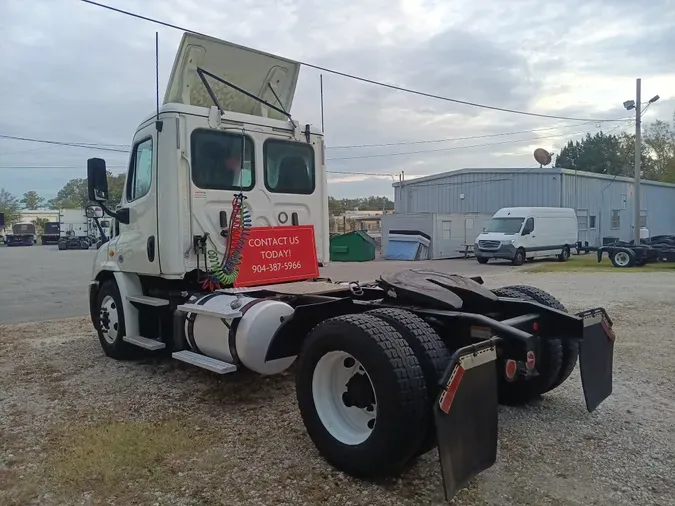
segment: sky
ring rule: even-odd
[[[565,3],[530,0],[341,0],[100,0],[106,4],[288,58],[435,95],[533,113],[591,119],[627,119],[621,122],[570,121],[506,113],[414,95],[302,67],[291,114],[301,123],[321,124],[320,77],[323,73],[325,130],[330,194],[336,197],[393,196],[392,183],[403,170],[406,179],[469,167],[528,167],[536,165],[531,153],[539,146],[553,152],[586,133],[634,131],[634,121],[621,103],[635,97],[635,78],[641,77],[643,102],[657,94],[661,97],[643,116],[643,121],[672,120],[675,109],[675,0],[655,0],[641,5],[625,0],[569,0]],[[139,122],[155,108],[155,31],[159,31],[159,72],[162,97],[182,32],[73,0],[1,0],[0,5],[0,135],[93,144],[117,150],[129,145]],[[18,196],[31,189],[50,199],[69,179],[86,176],[86,158],[102,155],[114,173],[124,172],[128,155],[115,151],[104,151],[0,139],[0,186]]]

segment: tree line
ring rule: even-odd
[[[617,135],[600,132],[593,135],[589,133],[580,141],[569,141],[555,157],[555,167],[612,175],[633,177],[634,172],[635,150],[635,135],[623,133]],[[657,181],[675,183],[675,114],[672,124],[659,120],[646,124],[642,134],[641,155],[642,178]]]

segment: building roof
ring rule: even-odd
[[[612,181],[619,181],[633,183],[634,179],[629,177],[609,175],[570,169],[566,169],[551,167],[527,167],[523,168],[515,167],[503,167],[501,168],[464,168],[403,181],[403,185],[408,186],[414,185],[420,182],[427,182],[452,177],[459,176],[463,174],[492,173],[519,174],[556,174],[575,175],[581,177],[601,179]],[[675,184],[642,179],[640,183],[656,186],[661,186],[675,188]],[[397,187],[401,186],[401,182],[395,182],[392,187]]]

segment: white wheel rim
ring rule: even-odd
[[[377,413],[377,401],[372,383],[363,366],[348,353],[341,351],[332,351],[321,357],[315,367],[312,382],[313,401],[318,415],[325,429],[337,440],[346,445],[357,445],[363,443],[371,434],[375,425]],[[369,386],[373,402],[367,407],[363,407],[366,391]],[[356,401],[356,405],[348,406],[345,402],[344,394],[348,403]]]
[[[108,295],[103,300],[101,304],[99,321],[104,339],[111,344],[115,342],[118,336],[119,326],[119,321],[117,305],[113,297]]]
[[[630,260],[629,255],[625,252],[621,252],[621,251],[615,254],[615,262],[622,267],[628,265]]]

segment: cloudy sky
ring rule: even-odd
[[[658,93],[662,98],[644,115],[644,121],[671,120],[675,109],[675,0],[654,0],[641,5],[625,0],[569,0],[563,3],[540,0],[345,0],[101,0],[111,6],[132,11],[247,46],[332,69],[451,98],[535,113],[598,119],[629,117],[620,104],[635,95],[635,77],[641,77],[644,101]],[[159,30],[161,96],[182,33],[74,0],[1,0],[0,5],[0,135],[93,144],[119,150],[129,144],[138,122],[154,110],[154,34]],[[325,122],[330,194],[338,196],[392,195],[391,176],[404,171],[407,178],[467,167],[528,167],[534,164],[531,153],[537,146],[556,151],[561,145],[587,131],[631,131],[631,122],[600,123],[537,118],[460,105],[375,86],[324,72]],[[126,154],[0,139],[0,186],[18,195],[32,189],[50,199],[69,178],[84,177],[87,157],[104,156],[113,172],[124,171]],[[303,66],[292,113],[302,123],[320,124],[319,71]],[[361,172],[383,176],[347,175],[334,172]],[[366,144],[398,144],[393,146],[343,147]]]

